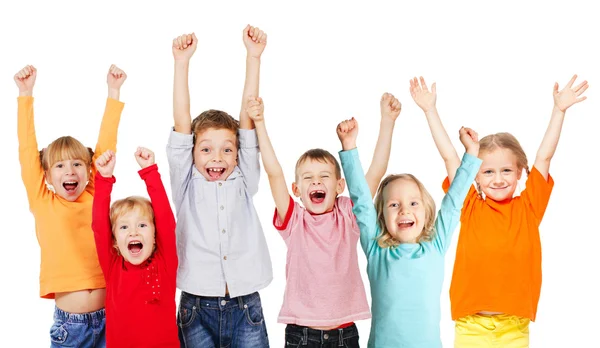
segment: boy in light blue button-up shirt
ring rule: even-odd
[[[258,291],[266,287],[272,280],[272,268],[266,241],[252,199],[258,188],[260,171],[258,143],[253,123],[245,111],[245,104],[249,97],[258,95],[260,58],[266,44],[266,34],[257,28],[248,26],[243,30],[243,40],[247,50],[246,67],[246,80],[239,122],[223,111],[209,110],[202,113],[191,122],[188,83],[189,61],[195,50],[198,42],[195,34],[183,35],[173,40],[173,53],[175,60],[174,99],[174,128],[170,135],[167,151],[170,168],[172,193],[177,215],[177,242],[179,262],[177,285],[182,291],[178,319],[180,341],[186,347],[215,347],[231,345],[235,347],[268,347],[268,339]]]

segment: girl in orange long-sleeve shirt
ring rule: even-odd
[[[94,152],[73,137],[66,136],[56,139],[43,151],[39,152],[35,133],[32,93],[38,71],[32,66],[27,66],[13,76],[19,90],[18,105],[18,137],[22,179],[25,185],[30,209],[35,218],[36,234],[41,249],[40,294],[42,298],[55,299],[54,323],[50,332],[52,347],[105,347],[104,324],[105,282],[95,249],[94,236],[91,227],[95,169],[93,163],[96,156],[109,149],[114,151],[116,147],[118,125],[124,104],[118,101],[121,87],[126,78],[125,72],[112,65],[107,75],[108,97],[97,144]]]

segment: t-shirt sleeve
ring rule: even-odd
[[[297,225],[297,221],[301,218],[303,208],[296,203],[290,195],[288,209],[284,220],[282,222],[278,215],[277,208],[274,212],[273,223],[274,227],[278,230],[283,239],[287,242],[288,239],[291,235],[292,229]]]
[[[526,183],[526,187],[521,194],[522,199],[526,205],[534,214],[537,220],[538,226],[541,222],[549,201],[554,184],[552,176],[549,173],[547,181],[534,165]]]

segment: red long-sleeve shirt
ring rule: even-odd
[[[114,177],[105,178],[96,173],[96,190],[93,203],[93,219],[92,226],[94,233],[98,257],[106,282],[106,339],[107,347],[180,347],[176,322],[176,308],[175,297],[178,260],[176,250],[175,219],[156,165],[152,165],[139,171],[140,177],[145,181],[152,205],[155,217],[156,249],[150,258],[139,265],[132,265],[116,252],[114,247],[109,216],[112,186],[116,181]]]

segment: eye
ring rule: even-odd
[[[127,225],[123,225],[118,228],[121,230],[125,230],[129,227]]]
[[[512,170],[510,169],[504,169],[503,172],[508,173],[512,172]]]
[[[202,148],[201,151],[202,152],[208,153],[210,150],[207,148]]]
[[[225,149],[226,154],[227,153],[230,153],[234,151],[231,149]]]
[[[147,225],[146,223],[140,223],[139,226],[140,228],[144,228],[148,226]]]
[[[483,174],[488,175],[492,174],[492,170],[487,170],[483,172]]]
[[[58,168],[62,168],[63,166],[63,164],[59,164],[61,163],[55,165],[57,166],[54,167]]]
[[[329,175],[323,175],[320,177],[325,178],[329,178]]]
[[[391,203],[387,206],[393,208],[399,207],[399,204],[397,203]]]
[[[74,163],[74,166],[78,167],[82,165],[83,164],[79,162],[75,162],[77,163]]]
[[[415,202],[411,202],[411,206],[417,206],[420,204],[418,202],[414,201]]]
[[[313,178],[311,176],[307,176],[307,177],[302,178],[305,180],[310,180]]]

